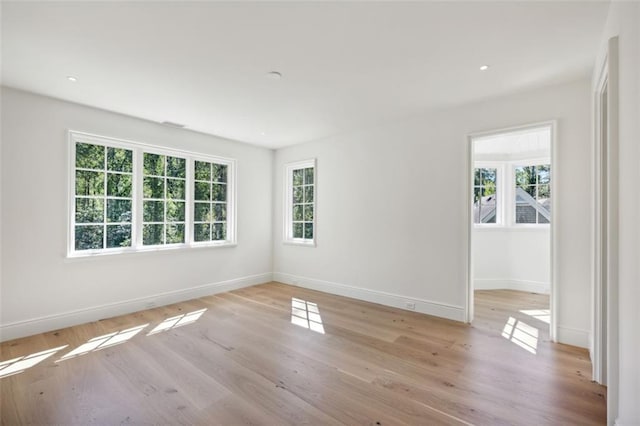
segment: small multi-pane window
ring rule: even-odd
[[[550,223],[551,215],[551,197],[550,164],[542,164],[544,165],[520,166],[515,167],[515,222],[518,224],[546,224]]]
[[[287,166],[287,203],[285,240],[302,243],[314,243],[315,239],[315,162],[312,160],[294,164]]]
[[[75,251],[123,247],[130,247],[132,243],[132,206],[133,154],[132,150],[80,142],[75,143],[75,191],[73,239]]]
[[[194,209],[193,213],[194,231],[194,242],[213,241],[223,241],[227,239],[228,193],[228,165],[196,160],[194,167]]]
[[[485,223],[493,224],[497,223],[497,210],[497,168],[475,168],[474,173],[474,212],[473,210],[474,224]]]
[[[73,256],[151,250],[161,247],[179,248],[195,244],[199,246],[235,244],[235,161],[228,159],[124,141],[70,131],[70,205],[68,255]]]
[[[143,245],[181,244],[185,242],[186,175],[186,159],[183,158],[144,152],[143,167]]]

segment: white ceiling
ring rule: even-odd
[[[590,72],[608,8],[608,2],[473,2],[325,2],[311,3],[229,2],[97,2],[53,3],[18,2],[2,4],[2,84],[147,119],[183,123],[190,129],[273,148],[312,140],[435,108],[442,108],[578,78]],[[265,77],[265,72],[277,70],[285,76],[278,82]],[[478,71],[481,64],[492,65],[487,72]],[[75,84],[66,80],[68,74],[79,78]]]

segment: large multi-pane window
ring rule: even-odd
[[[543,165],[519,166],[515,166],[515,222],[518,224],[549,224],[551,216],[551,197],[550,164],[541,164]]]
[[[314,159],[301,162],[286,166],[286,172],[287,180],[285,238],[286,241],[305,244],[314,244],[316,235],[315,207],[316,181],[315,176],[316,168]]]
[[[211,241],[220,241],[226,239],[227,220],[228,192],[228,166],[224,164],[220,164],[203,161],[195,161],[194,202],[194,239],[196,242]]]
[[[497,169],[495,168],[475,168],[474,173],[474,209],[473,213],[474,223],[479,224],[484,223],[493,224],[497,223]]]
[[[196,243],[200,245],[222,245],[235,243],[234,172],[235,162],[231,160],[179,151],[71,132],[71,156],[73,167],[70,179],[72,195],[68,255],[95,254],[134,251],[166,246],[183,247]]]
[[[132,243],[132,183],[133,171],[132,150],[121,148],[79,142],[75,143],[75,158],[74,243],[74,250],[91,250],[122,247],[130,247]]]

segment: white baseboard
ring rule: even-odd
[[[465,316],[463,307],[411,297],[404,296],[396,294],[360,288],[347,285],[304,277],[294,275],[280,272],[274,272],[273,276],[273,280],[287,284],[352,298],[402,309],[406,309],[406,302],[414,303],[416,312],[445,318],[458,321],[465,321]]]
[[[588,348],[590,339],[590,332],[587,330],[579,329],[558,325],[556,338],[558,343],[566,344],[583,348]]]
[[[474,290],[484,290],[501,289],[516,290],[544,294],[550,294],[550,287],[549,283],[533,281],[523,280],[492,279],[491,279],[474,279]]]
[[[59,329],[147,309],[151,307],[167,305],[218,293],[224,292],[272,281],[273,273],[264,273],[245,277],[152,295],[124,301],[95,306],[78,310],[0,325],[0,341],[4,341]]]

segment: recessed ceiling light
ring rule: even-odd
[[[480,65],[480,70],[483,71],[485,71],[489,69],[489,65],[482,65],[481,67]]]
[[[73,82],[77,82],[77,78],[73,76],[68,76],[66,77],[68,81]]]
[[[271,71],[267,73],[266,74],[265,76],[270,79],[276,80],[280,80],[282,78],[282,74],[279,72],[275,71]]]
[[[263,136],[267,135],[266,134],[266,132],[262,131],[261,134]]]

